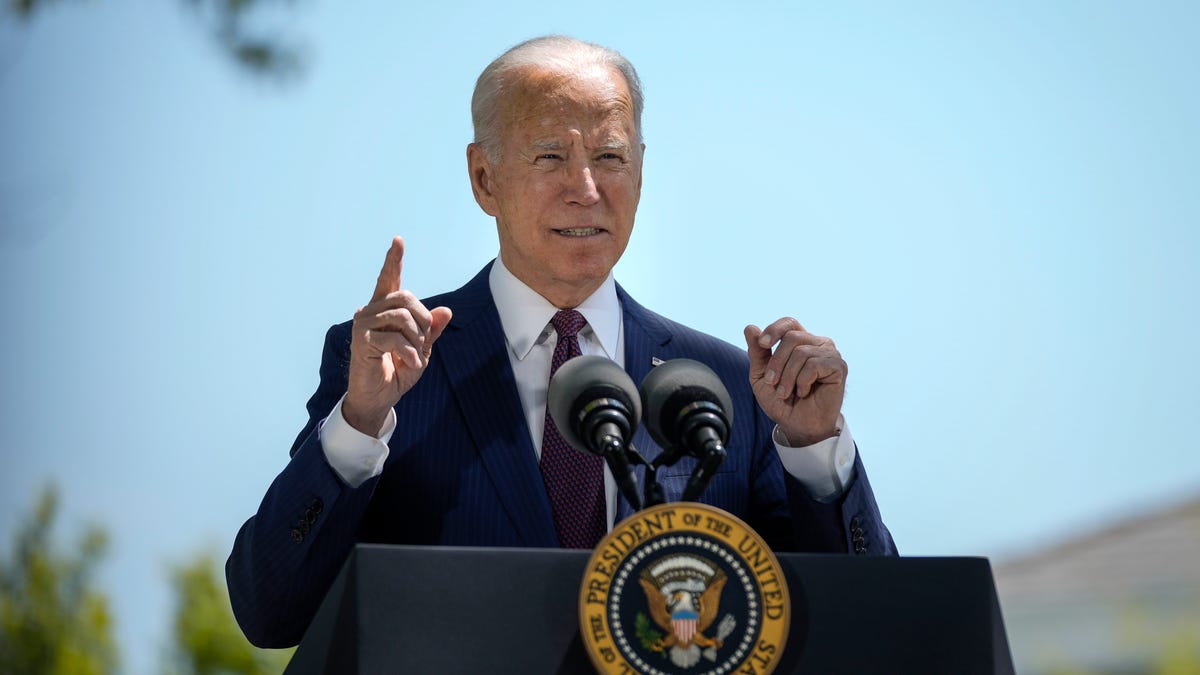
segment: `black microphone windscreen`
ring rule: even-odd
[[[730,395],[718,376],[705,364],[689,359],[673,359],[653,368],[645,378],[640,391],[643,407],[646,412],[644,422],[653,439],[664,449],[680,445],[677,424],[679,413],[685,406],[698,401],[707,401],[718,405],[724,413],[728,424],[732,424],[733,407]]]
[[[611,359],[595,355],[584,355],[573,358],[562,364],[551,379],[548,391],[548,407],[553,420],[563,438],[575,448],[592,452],[586,441],[579,437],[573,419],[583,406],[598,399],[606,398],[618,400],[631,412],[633,419],[629,420],[631,429],[636,427],[642,415],[641,401],[637,389],[629,375]]]

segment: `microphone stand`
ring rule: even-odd
[[[723,445],[718,441],[706,448],[707,454],[700,460],[689,478],[681,497],[681,501],[696,501],[705,490],[712,478],[717,468],[722,464],[726,457],[726,452]]]
[[[696,501],[704,492],[716,471],[726,458],[727,452],[722,442],[714,434],[712,438],[706,439],[703,455],[691,473],[681,497],[681,501]],[[664,466],[674,466],[686,453],[675,447],[664,449],[653,462],[648,462],[630,445],[631,454],[637,459],[636,463],[646,466],[645,496],[644,501],[647,506],[664,503],[665,499],[663,491],[657,480],[657,469]]]
[[[665,495],[657,480],[657,472],[658,464],[647,461],[631,442],[627,444],[628,454],[632,464],[646,467],[642,501],[643,509],[665,503]]]

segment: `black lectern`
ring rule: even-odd
[[[591,552],[538,549],[419,547],[360,545],[355,549],[322,604],[285,674],[480,673],[560,674],[594,672],[578,633],[578,588]],[[1011,674],[1013,666],[988,561],[980,558],[896,558],[779,554],[792,596],[791,630],[777,673],[896,673]]]

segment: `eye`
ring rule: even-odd
[[[606,152],[599,155],[598,159],[602,161],[610,162],[615,161],[619,162],[624,160],[621,155],[614,152]]]
[[[539,159],[554,160],[558,160],[563,157],[557,153],[548,152],[539,154],[537,158]]]

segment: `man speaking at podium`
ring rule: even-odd
[[[310,420],[294,442],[290,461],[269,488],[257,512],[240,530],[226,568],[233,609],[247,637],[258,646],[279,647],[297,644],[355,543],[589,548],[631,510],[601,459],[567,447],[545,410],[550,372],[574,354],[598,354],[614,360],[638,383],[657,364],[680,357],[699,360],[718,373],[735,405],[727,457],[701,499],[749,522],[775,550],[893,554],[895,545],[882,522],[855,444],[840,415],[847,368],[832,341],[809,333],[792,317],[745,328],[746,347],[738,348],[668,320],[636,303],[611,275],[631,236],[642,185],[641,86],[632,65],[615,51],[564,37],[545,37],[519,44],[488,66],[478,79],[472,101],[475,140],[466,149],[471,188],[481,209],[496,220],[500,255],[457,291],[421,300],[405,290],[401,268],[407,251],[398,236],[387,252],[373,295],[352,321],[332,327],[327,334],[317,391],[308,403]],[[678,500],[696,459],[687,458],[659,475],[668,501]],[[648,459],[662,451],[640,428],[632,442]],[[803,294],[809,289],[783,275],[773,292]]]

